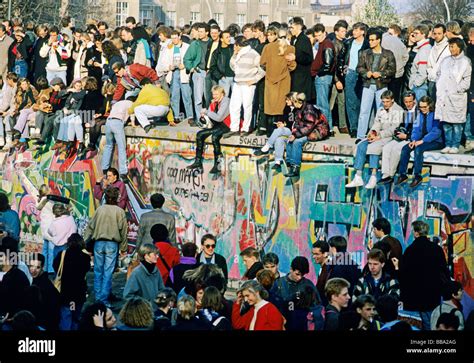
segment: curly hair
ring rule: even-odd
[[[135,328],[148,328],[152,326],[153,320],[153,312],[151,304],[146,300],[140,297],[131,297],[125,304],[119,314],[120,319],[122,323],[130,327]]]

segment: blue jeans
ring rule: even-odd
[[[50,241],[44,239],[42,253],[45,258],[44,268],[45,272],[52,273],[54,273],[53,264],[54,249],[55,245]]]
[[[60,318],[59,329],[62,331],[69,331],[78,330],[79,326],[79,321],[82,308],[83,304],[77,304],[74,306],[62,305],[60,309]]]
[[[407,170],[411,152],[415,151],[414,152],[414,159],[413,174],[416,176],[421,176],[421,173],[424,159],[423,155],[425,151],[438,150],[442,148],[443,144],[440,142],[434,141],[436,142],[425,142],[412,150],[408,144],[404,146],[401,152],[401,156],[399,165],[398,170],[400,175],[407,173]]]
[[[420,86],[413,86],[412,90],[415,94],[415,95],[417,102],[423,97],[428,95],[428,83],[426,82]]]
[[[270,137],[266,143],[272,148],[274,148],[274,153],[275,161],[280,163],[283,159],[283,156],[288,139],[291,134],[291,129],[284,127],[282,128],[276,128],[272,133]]]
[[[180,117],[181,115],[180,109],[180,105],[181,93],[182,95],[187,120],[188,119],[193,117],[192,102],[192,92],[189,83],[181,83],[180,70],[175,70],[173,73],[171,85],[171,105],[174,115],[175,119],[179,118],[184,119],[184,117]]]
[[[315,80],[315,84],[317,99],[316,105],[322,112],[326,117],[328,121],[329,125],[329,130],[331,131],[333,127],[332,117],[329,102],[330,92],[332,87],[333,75],[327,75],[322,77],[316,76]]]
[[[126,152],[126,142],[124,130],[124,125],[123,121],[118,119],[112,118],[108,118],[105,126],[106,140],[106,144],[104,147],[103,155],[101,164],[102,170],[106,170],[110,167],[113,155],[114,147],[115,143],[117,144],[118,150],[119,174],[128,174],[128,166]]]
[[[112,286],[112,279],[118,252],[118,243],[109,241],[96,241],[94,247],[94,289],[96,301],[101,301],[108,304],[108,298],[110,294]]]
[[[63,141],[65,142],[69,140],[69,129],[70,125],[68,124],[77,116],[74,114],[68,114],[67,116],[60,118],[60,122],[57,140]]]
[[[359,76],[357,72],[353,70],[349,69],[346,75],[345,80],[345,86],[344,90],[345,94],[345,103],[348,117],[349,125],[348,125],[351,131],[356,131],[360,112],[361,103],[360,96],[361,91],[359,81]]]
[[[463,128],[464,124],[458,124],[443,122],[443,128],[445,137],[445,141],[446,147],[454,147],[459,148],[462,136]]]
[[[232,87],[233,89],[234,78],[232,77],[225,77],[221,79],[220,79],[218,83],[218,85],[225,89],[225,95],[230,98],[230,94]]]
[[[14,67],[14,71],[18,76],[20,78],[26,78],[28,74],[28,65],[26,61],[22,59],[20,60],[15,60]]]
[[[354,162],[354,168],[359,171],[362,171],[364,167],[366,161],[367,151],[369,144],[368,140],[362,140],[357,146],[356,154]],[[380,156],[378,155],[369,155],[369,168],[372,169],[378,169]]]
[[[54,246],[53,251],[53,260],[55,259],[57,255],[61,253],[63,251],[67,249],[67,244],[66,244],[62,246]]]
[[[294,141],[290,143],[290,142],[287,143],[286,152],[286,158],[287,164],[293,164],[291,165],[301,166],[303,148],[307,141],[307,137],[305,135],[304,137],[298,138],[294,140]]]
[[[203,106],[203,99],[205,88],[206,72],[201,70],[200,72],[194,72],[192,76],[193,84],[194,103],[195,111],[195,115],[196,121],[200,117]]]
[[[382,107],[381,94],[387,90],[387,88],[383,88],[377,91],[376,85],[371,85],[368,88],[364,87],[362,95],[361,105],[359,119],[358,118],[357,138],[361,139],[365,138],[368,131],[369,123],[373,107],[374,99],[375,99],[376,106],[377,110]]]

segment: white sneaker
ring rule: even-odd
[[[356,174],[352,182],[346,184],[346,188],[354,188],[359,187],[364,185],[364,183],[362,177],[357,174]]]
[[[365,186],[366,189],[374,189],[376,187],[377,183],[377,177],[374,175],[372,175],[369,180],[367,184]]]
[[[439,151],[442,153],[450,153],[451,149],[451,147],[446,147],[441,150]]]
[[[458,154],[459,152],[459,148],[455,147],[451,148],[448,152],[450,154]]]
[[[270,150],[270,146],[267,144],[265,144],[261,149],[261,151],[266,153],[267,152]]]

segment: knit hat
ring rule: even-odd
[[[155,224],[151,229],[150,231],[150,235],[152,238],[154,242],[164,242],[168,241],[169,232],[166,226],[162,224]]]

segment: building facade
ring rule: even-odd
[[[247,23],[260,19],[267,25],[273,21],[286,22],[293,17],[298,16],[303,17],[308,24],[312,24],[313,20],[311,9],[311,3],[315,0],[140,0],[140,21],[145,24],[152,25],[161,22],[171,26],[182,26],[199,21],[207,21],[212,18],[216,20],[221,27],[225,27],[232,23],[235,23],[241,26]]]

